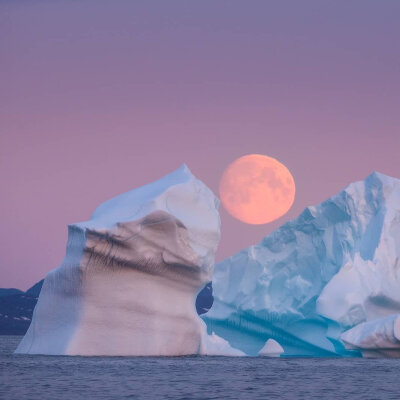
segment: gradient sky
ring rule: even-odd
[[[298,215],[307,205],[316,204],[336,193],[352,181],[363,179],[374,170],[400,178],[400,0],[232,1],[105,1],[3,0],[0,4],[0,178],[1,185],[0,230],[0,287],[28,288],[61,262],[64,256],[68,224],[88,219],[96,206],[113,196],[154,180],[184,163],[217,194],[219,180],[225,167],[236,158],[248,153],[261,153],[277,158],[290,169],[296,182],[297,196],[291,211],[277,222],[261,226],[246,225],[234,219],[221,208],[222,238],[217,259],[221,259],[255,242],[285,221]]]

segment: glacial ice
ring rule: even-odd
[[[201,355],[214,356],[245,356],[245,353],[241,351],[230,346],[229,342],[220,337],[213,332],[212,331],[211,335],[207,334],[207,328],[204,322],[202,321],[203,325],[201,335],[201,342],[199,354]]]
[[[214,335],[208,338],[204,323],[196,314],[195,302],[198,292],[211,280],[215,255],[220,235],[219,201],[205,185],[193,176],[184,164],[179,169],[155,182],[118,196],[100,205],[94,212],[89,221],[69,225],[66,255],[61,265],[46,276],[30,327],[17,349],[17,353],[41,354],[94,355],[184,355],[210,352],[212,345],[221,351],[233,353],[228,343]]]
[[[278,342],[273,339],[268,339],[263,348],[259,351],[258,355],[260,356],[273,357],[280,357],[280,355],[284,353],[284,349],[282,347]]]
[[[377,319],[359,324],[342,334],[341,338],[345,343],[348,348],[360,349],[364,355],[377,357],[380,356],[400,356],[400,314],[394,314],[386,317]]]
[[[88,221],[69,225],[66,256],[61,265],[46,276],[29,329],[17,349],[16,353],[88,355],[180,355],[191,354],[237,356],[400,356],[400,180],[374,172],[366,180],[351,184],[337,195],[314,207],[309,207],[296,219],[287,223],[254,245],[217,264],[213,275],[214,258],[220,235],[219,202],[210,190],[184,166],[153,183],[118,196],[100,205]]]
[[[202,317],[207,325],[208,334],[213,332],[248,355],[257,355],[269,337],[279,342],[287,356],[357,356],[361,354],[358,348],[346,348],[345,343],[340,337],[343,332],[366,322],[376,321],[378,332],[381,319],[400,312],[400,180],[375,172],[362,181],[351,184],[338,194],[318,205],[306,208],[298,218],[285,224],[256,244],[217,264],[215,268],[212,282],[214,299],[213,307]]]

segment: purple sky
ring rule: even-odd
[[[160,177],[186,162],[194,174],[217,193],[219,180],[225,167],[236,158],[247,153],[261,153],[277,158],[290,169],[296,182],[297,196],[291,211],[283,218],[269,225],[253,226],[236,221],[221,209],[222,238],[217,259],[221,259],[256,241],[288,219],[296,217],[305,206],[318,203],[336,193],[350,182],[365,178],[373,169],[400,178],[400,0],[274,1],[59,1],[47,0],[27,1],[3,0],[0,5],[0,178],[1,185],[0,230],[0,287],[27,288],[60,263],[64,256],[68,224],[88,219],[93,210],[104,200]]]

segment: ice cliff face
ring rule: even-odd
[[[400,312],[400,180],[374,172],[366,180],[351,184],[337,195],[317,206],[309,207],[296,219],[287,223],[263,239],[261,243],[250,247],[216,265],[212,282],[214,298],[214,303],[210,311],[203,316],[210,332],[214,332],[235,347],[250,355],[256,355],[268,339],[275,339],[281,344],[286,355],[360,355],[358,351],[345,349],[346,342],[340,339],[341,333],[360,324]],[[363,350],[353,342],[352,349]]]
[[[214,258],[220,235],[220,221],[218,211],[218,200],[206,186],[192,175],[185,165],[176,171],[153,183],[118,196],[104,203],[97,208],[89,221],[69,225],[66,256],[61,265],[47,275],[34,313],[31,325],[16,352],[35,354],[119,355],[175,355],[194,354],[202,351],[204,324],[196,313],[195,302],[197,294],[212,277]]]
[[[341,335],[341,339],[345,342],[347,347],[361,350],[363,355],[375,357],[381,356],[396,357],[400,357],[400,314],[393,314],[386,317],[375,319],[371,321],[362,323],[345,332]]]

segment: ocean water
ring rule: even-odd
[[[38,356],[12,355],[21,337],[15,336],[0,336],[0,398],[8,400],[19,399],[87,399],[288,399],[358,399],[367,400],[400,399],[400,359],[344,359],[290,358],[270,359],[266,358],[200,357],[94,357]]]

